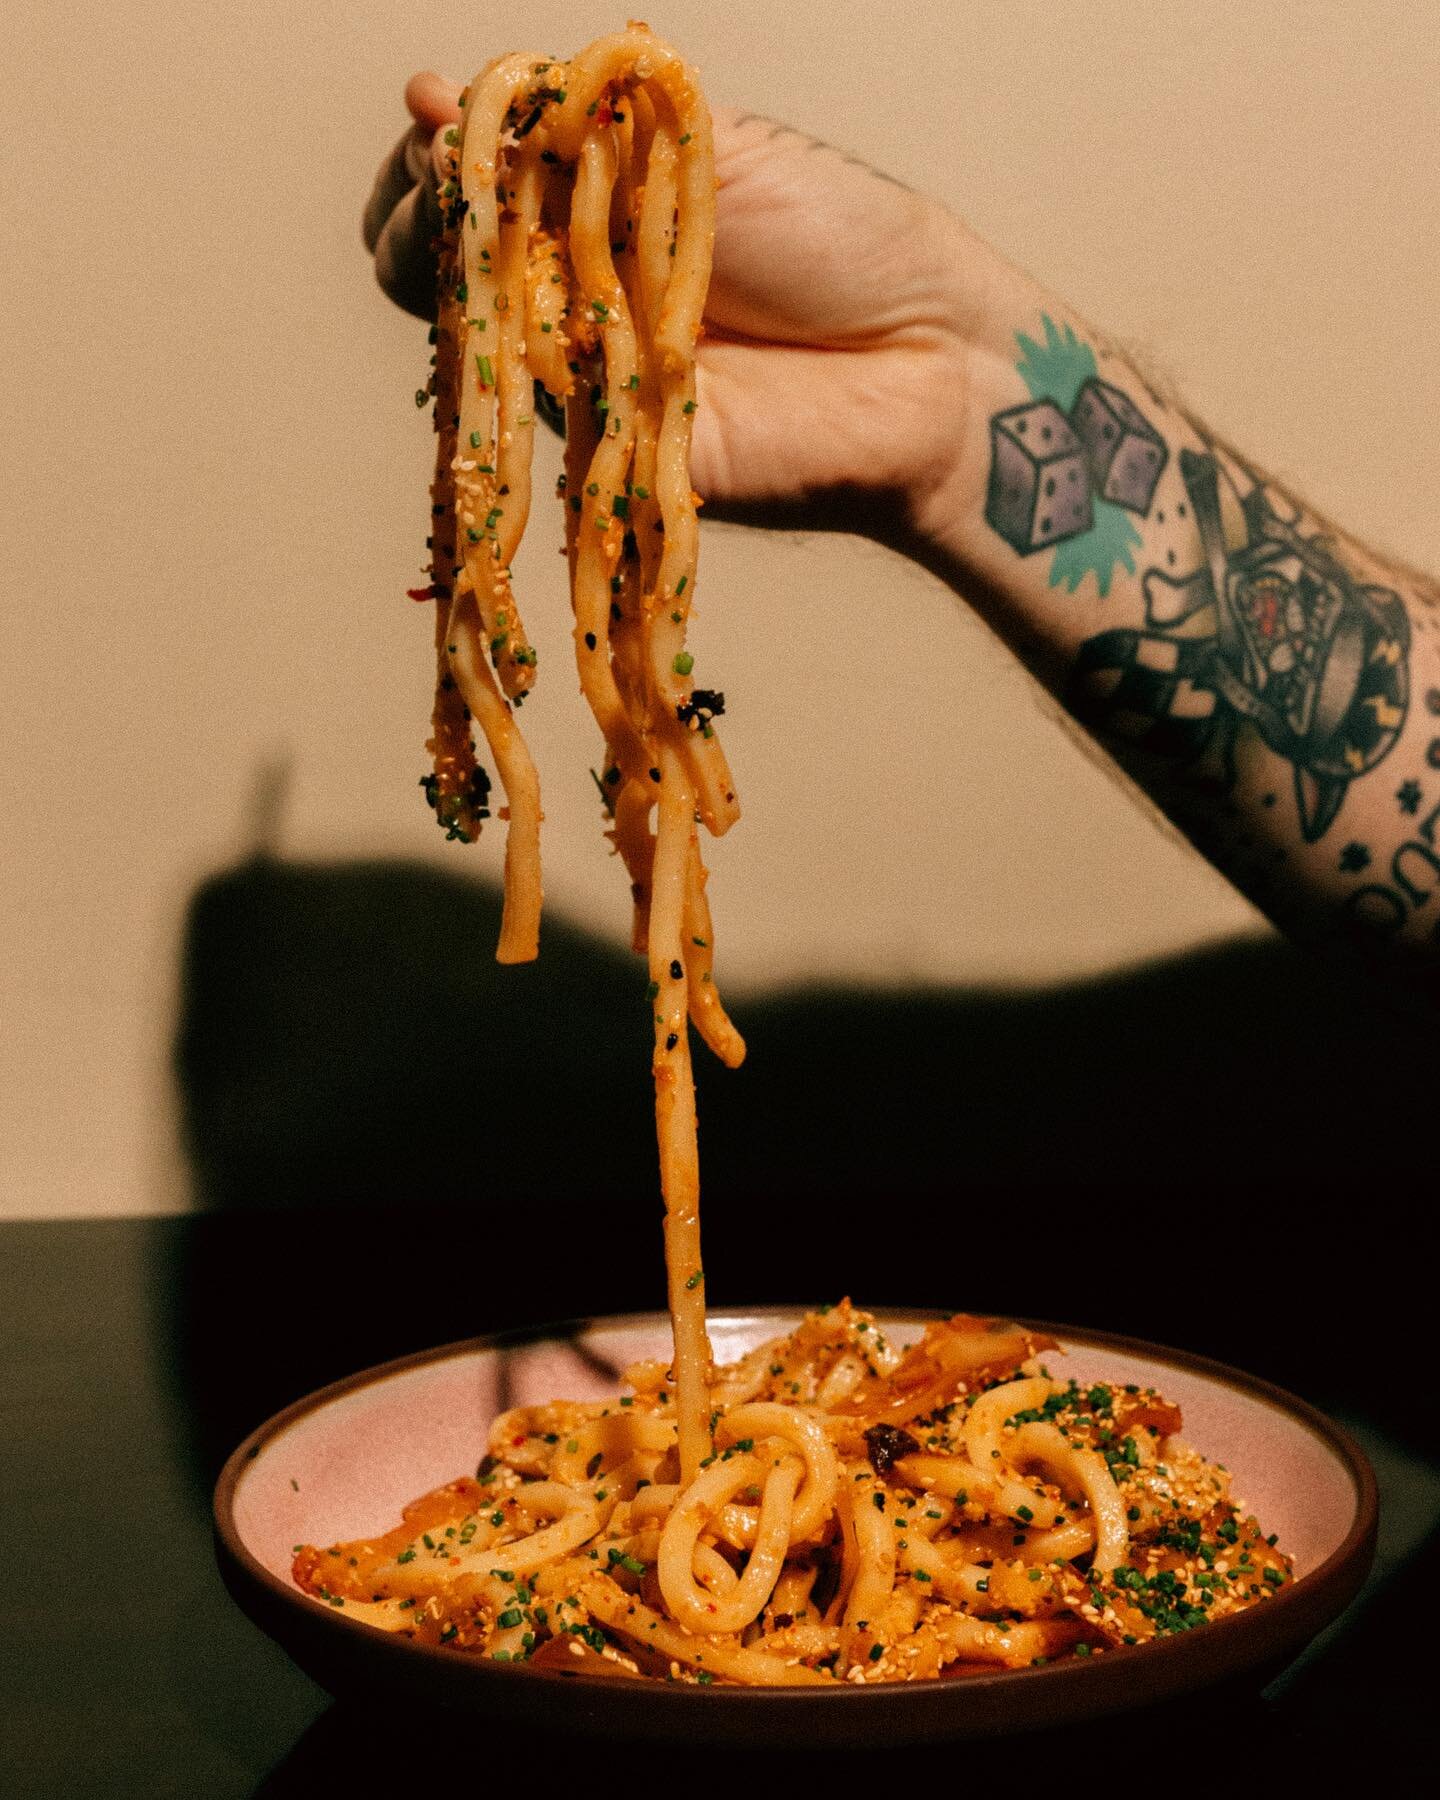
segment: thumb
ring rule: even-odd
[[[404,98],[408,110],[418,126],[431,133],[458,120],[460,115],[459,98],[462,91],[461,84],[428,69],[412,75],[406,85]]]

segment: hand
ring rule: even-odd
[[[767,119],[719,108],[714,116],[718,194],[714,269],[698,357],[698,398],[692,458],[694,481],[714,515],[867,531],[901,543],[951,477],[960,450],[969,359],[964,268],[981,247],[940,207],[833,148]],[[405,96],[415,124],[382,167],[364,218],[380,284],[396,302],[425,317],[433,311],[431,242],[439,225],[433,195],[436,135],[459,118],[457,86],[429,73],[412,77]]]

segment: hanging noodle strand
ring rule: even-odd
[[[530,961],[538,953],[541,895],[539,782],[514,714],[537,679],[537,653],[525,630],[512,581],[512,563],[529,517],[536,396],[541,389],[565,414],[563,498],[579,683],[605,741],[601,793],[634,900],[634,946],[648,958],[679,1457],[687,1482],[712,1450],[694,1091],[688,1025],[732,1068],[745,1049],[715,990],[713,930],[697,823],[719,836],[739,817],[734,784],[714,724],[724,696],[695,686],[685,637],[694,602],[699,532],[689,468],[696,360],[713,245],[715,188],[711,120],[694,71],[642,25],[593,43],[569,64],[522,52],[497,57],[466,89],[442,198],[434,384],[437,458],[432,494],[432,585],[437,605],[437,683],[427,795],[448,835],[472,841],[488,813],[489,778],[476,762],[470,727],[478,724],[505,792],[507,828],[500,962]]]

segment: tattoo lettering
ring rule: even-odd
[[[1418,822],[1417,835],[1400,844],[1391,857],[1388,871],[1381,871],[1388,879],[1369,882],[1350,891],[1344,906],[1349,924],[1364,935],[1387,938],[1403,930],[1440,889],[1440,805],[1436,805]],[[1436,935],[1440,938],[1440,925],[1435,926]]]
[[[1282,517],[1258,481],[1239,501],[1247,539],[1233,548],[1223,527],[1216,456],[1181,450],[1180,471],[1201,539],[1202,567],[1178,578],[1154,567],[1144,574],[1146,629],[1111,629],[1086,640],[1078,657],[1066,703],[1082,722],[1181,761],[1228,790],[1234,784],[1236,739],[1248,728],[1291,764],[1299,825],[1307,843],[1321,839],[1337,817],[1351,781],[1371,771],[1393,749],[1408,708],[1410,629],[1404,606],[1395,591],[1354,581],[1324,536],[1303,534],[1296,519]],[[1341,869],[1358,873],[1360,845],[1344,851]]]
[[[1095,353],[1070,329],[1043,315],[1044,343],[1017,333],[1022,356],[1016,366],[1033,399],[1004,410],[991,418],[991,461],[985,515],[988,524],[1022,557],[1054,548],[1048,583],[1075,592],[1087,574],[1095,574],[1101,598],[1107,596],[1116,567],[1135,573],[1134,550],[1143,540],[1129,515],[1146,516],[1169,455],[1166,442],[1128,395],[1099,376]]]
[[[1440,804],[1428,801],[1421,781],[1413,776],[1404,780],[1394,795],[1400,814],[1417,820],[1413,834],[1392,853],[1388,869],[1376,872],[1384,876],[1352,890],[1346,899],[1346,918],[1356,931],[1370,937],[1387,938],[1407,928],[1440,890]],[[1440,720],[1440,689],[1430,689],[1425,696],[1425,711]],[[1433,767],[1440,766],[1440,735],[1427,745],[1426,760]],[[1431,928],[1440,942],[1440,921]]]

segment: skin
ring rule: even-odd
[[[718,190],[715,261],[699,358],[692,473],[711,518],[867,533],[935,571],[979,612],[1202,853],[1290,934],[1360,958],[1367,970],[1399,971],[1405,989],[1440,993],[1440,617],[1432,582],[1384,561],[1264,479],[1107,345],[1102,337],[938,206],[839,150],[768,119],[720,108],[714,114]],[[1334,820],[1319,831],[1296,789],[1298,752],[1218,701],[1215,716],[1229,725],[1198,756],[1163,753],[1080,695],[1078,673],[1121,633],[1167,639],[1146,608],[1166,583],[1212,567],[1181,473],[1198,457],[1216,469],[1228,555],[1244,555],[1248,533],[1239,500],[1259,486],[1270,509],[1305,543],[1338,556],[1342,591],[1385,590],[1403,614],[1404,722],[1346,784]],[[1133,569],[1120,564],[1067,586],[1054,548],[1015,547],[986,517],[997,417],[1033,399],[1019,368],[1018,333],[1040,339],[1045,319],[1075,334],[1100,379],[1129,397],[1165,445],[1165,471],[1147,510],[1130,512]],[[404,95],[414,124],[382,166],[363,221],[382,289],[417,316],[432,312],[434,189],[443,129],[458,119],[459,85],[430,72],[413,76]],[[1213,609],[1179,632],[1204,629]]]

